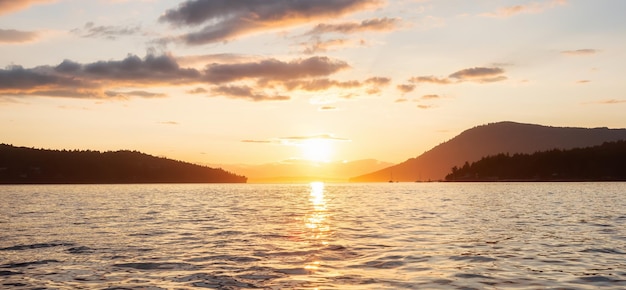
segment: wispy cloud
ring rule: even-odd
[[[401,23],[400,18],[389,18],[386,17],[382,18],[367,19],[360,22],[349,22],[334,24],[324,24],[326,23],[318,24],[304,35],[316,35],[330,33],[351,34],[372,31],[378,32],[385,31],[391,31],[397,29]]]
[[[506,80],[508,78],[503,74],[505,73],[504,69],[497,67],[474,67],[460,70],[451,74],[446,78],[431,76],[419,76],[410,78],[409,82],[416,84],[427,83],[445,85],[463,82],[467,82],[488,83],[502,81]]]
[[[441,98],[439,95],[433,94],[429,94],[427,95],[423,95],[421,98],[421,99],[426,100],[438,99]]]
[[[161,121],[163,122],[159,122],[159,124],[168,125],[179,125],[179,123],[175,121]]]
[[[538,2],[533,2],[525,4],[504,7],[498,8],[495,12],[491,12],[480,14],[480,16],[501,18],[505,18],[513,16],[519,14],[534,14],[541,13],[549,9],[565,5],[567,4],[567,0],[552,0],[548,1]]]
[[[611,105],[620,104],[624,104],[626,103],[626,99],[607,99],[609,100],[605,100],[593,102],[588,102],[584,104],[602,104]]]
[[[583,56],[592,55],[598,53],[599,51],[595,49],[580,49],[576,50],[569,50],[561,51],[561,54],[569,56]]]
[[[321,111],[331,111],[336,110],[338,109],[334,106],[323,106],[318,109]]]
[[[23,31],[12,29],[0,29],[0,43],[22,43],[31,42],[37,40],[40,34],[39,32],[31,31]]]
[[[0,0],[0,15],[20,10],[30,7],[32,5],[42,3],[46,3],[55,2],[55,0]]]
[[[445,78],[439,78],[432,76],[417,76],[419,77],[414,77],[410,79],[410,82],[415,83],[426,83],[441,84],[443,85],[452,83],[453,82],[449,79]]]
[[[589,80],[579,80],[575,82],[579,84],[584,84],[592,82]]]
[[[461,70],[449,75],[449,78],[456,79],[460,81],[469,81],[483,83],[502,81],[507,79],[507,77],[502,75],[505,71],[503,69],[495,67],[475,67]]]
[[[291,146],[297,146],[302,144],[310,140],[323,140],[333,142],[348,142],[352,140],[344,138],[336,137],[331,134],[320,134],[318,135],[292,136],[274,138],[266,140],[250,139],[243,140],[240,142],[249,143],[274,144],[286,145]]]
[[[98,26],[91,22],[87,22],[82,28],[78,28],[71,30],[71,32],[81,37],[88,38],[102,38],[112,40],[114,40],[122,36],[128,36],[141,34],[143,33],[141,28],[139,25],[135,26]]]
[[[160,93],[156,93],[145,91],[132,91],[124,92],[110,91],[106,91],[105,94],[109,97],[114,98],[118,98],[127,99],[132,97],[149,98],[162,98],[167,97],[167,94]]]
[[[176,39],[190,45],[195,45],[227,41],[244,35],[293,26],[336,17],[368,9],[379,7],[384,3],[380,0],[327,0],[305,1],[276,0],[270,1],[246,0],[214,0],[210,1],[200,0],[189,0],[183,2],[173,9],[168,10],[160,17],[160,21],[169,23],[177,27],[205,25],[202,29],[182,35]]]

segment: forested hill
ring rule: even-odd
[[[164,158],[157,157],[134,151],[117,151],[113,152],[52,150],[36,149],[0,144],[0,183],[13,184],[49,183],[55,184],[92,183],[245,183],[248,178],[222,170]]]
[[[529,154],[500,154],[483,158],[470,164],[466,162],[461,168],[453,167],[451,173],[446,176],[446,181],[626,181],[626,140],[612,142],[607,142],[598,146],[565,150],[556,149]]]

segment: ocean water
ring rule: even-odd
[[[313,183],[271,185],[263,184],[46,185],[0,186],[0,288],[8,289],[399,289],[626,289],[626,183],[422,183],[336,184]]]

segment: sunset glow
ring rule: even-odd
[[[626,85],[623,78],[626,61],[626,30],[626,1],[543,0],[523,1],[401,1],[367,0],[289,1],[163,0],[41,1],[29,0],[0,4],[0,141],[18,146],[55,149],[112,150],[135,150],[158,156],[229,169],[236,165],[282,164],[293,159],[320,163],[368,160],[397,163],[416,156],[474,126],[493,122],[506,121],[570,127],[625,127]]]
[[[310,139],[305,141],[300,145],[303,155],[304,159],[317,162],[326,162],[330,161],[332,156],[333,152],[331,141],[315,138],[317,139]]]

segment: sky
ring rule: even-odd
[[[553,126],[626,128],[626,0],[537,0],[533,1],[461,0],[184,0],[0,0],[0,143],[47,149],[133,150],[200,164],[259,164],[297,160],[348,161],[371,158],[397,163],[418,155],[472,127],[499,121],[512,121]]]

